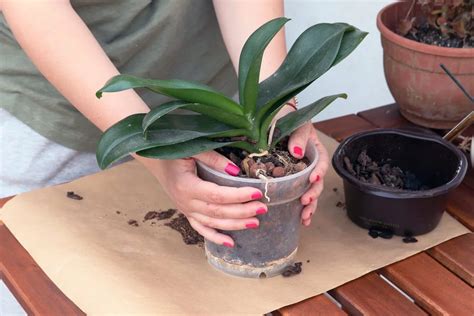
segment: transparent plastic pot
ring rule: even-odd
[[[315,167],[319,157],[315,146],[311,144],[306,149],[306,157],[312,162],[307,168],[300,172],[285,177],[269,179],[266,191],[264,180],[235,177],[218,172],[201,163],[197,162],[199,178],[224,186],[237,187],[252,187],[257,188],[266,193],[270,200],[268,202],[265,196],[260,200],[268,206],[268,213],[257,216],[260,223],[259,228],[234,231],[220,231],[234,239],[235,246],[230,248],[205,240],[205,250],[208,261],[211,265],[219,270],[236,276],[254,278],[270,277],[281,274],[284,268],[293,263],[297,250],[299,239],[299,231],[301,224],[300,218],[303,207],[299,199],[307,190],[310,185],[309,179],[311,172]]]

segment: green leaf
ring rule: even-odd
[[[332,66],[336,65],[344,59],[350,54],[352,53],[368,34],[368,32],[364,32],[354,27],[349,28],[344,34],[338,54]],[[343,23],[337,23],[346,26],[350,26],[350,25]]]
[[[214,141],[204,138],[199,138],[184,142],[167,146],[158,147],[137,152],[138,155],[149,158],[169,160],[170,159],[177,159],[189,157],[197,154],[233,144],[234,142],[218,142]]]
[[[143,135],[142,122],[146,114],[135,114],[124,119],[115,124],[105,132],[99,142],[96,154],[98,163],[100,168],[104,169],[114,162],[126,156],[131,153],[151,148],[185,142],[194,139],[202,137],[215,137],[238,136],[247,134],[245,130],[235,129],[205,116],[201,115],[175,115],[169,114],[152,124],[149,128],[147,134],[147,139]]]
[[[146,114],[143,120],[142,125],[143,132],[145,133],[150,126],[156,121],[166,114],[175,110],[192,104],[192,103],[187,102],[177,100],[179,101],[173,101],[165,103],[162,104],[154,108],[149,112]]]
[[[276,18],[266,23],[257,29],[247,40],[240,55],[239,66],[239,93],[240,101],[244,106],[244,112],[254,116],[258,92],[258,86],[262,59],[264,51],[270,42],[283,26],[290,19],[284,18]]]
[[[128,75],[117,75],[109,80],[95,95],[100,98],[103,92],[114,92],[121,91],[133,88],[147,88],[155,92],[178,99],[192,103],[197,103],[206,104],[214,107],[218,110],[242,115],[243,111],[240,105],[227,97],[207,86],[202,84],[187,81],[172,79],[174,80],[158,80],[144,79]]]
[[[294,96],[298,90],[310,84],[330,69],[338,56],[345,31],[355,29],[347,24],[331,24],[323,23],[311,27],[301,34],[293,45],[281,67],[270,77],[260,84],[257,104],[258,108],[257,120],[260,122],[266,116],[280,106],[277,102],[281,101],[283,97]],[[353,38],[348,38],[347,47],[351,39],[355,41]],[[343,54],[339,56],[342,58]]]
[[[277,121],[276,126],[279,132],[279,137],[272,141],[272,146],[274,146],[282,139],[286,136],[291,134],[295,130],[310,120],[325,108],[331,103],[338,98],[347,98],[347,94],[336,94],[338,95],[333,95],[322,98],[315,102],[296,111],[290,113],[281,118]]]
[[[241,115],[220,111],[214,107],[202,104],[190,104],[184,108],[195,112],[200,113],[217,120],[226,124],[232,126],[249,130],[251,129],[251,124],[247,118]]]

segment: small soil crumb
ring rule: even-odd
[[[120,215],[122,213],[120,211],[116,211],[116,214]]]
[[[412,236],[406,236],[408,237],[405,237],[402,239],[404,243],[415,243],[419,241],[414,237]]]
[[[387,161],[376,162],[370,157],[368,155],[366,150],[362,150],[354,163],[347,157],[343,157],[345,169],[359,180],[366,183],[398,189],[414,191],[426,190],[430,188],[422,183],[415,175],[409,171],[402,171],[398,166],[393,166]]]
[[[309,258],[308,260],[306,260],[307,263],[311,263],[310,262]]]
[[[169,209],[165,211],[156,212],[158,211],[151,211],[147,213],[144,217],[143,222],[145,222],[151,220],[163,220],[171,218],[177,211],[175,210],[177,209]]]
[[[297,262],[292,265],[287,266],[282,273],[282,276],[285,277],[290,277],[298,274],[301,273],[302,269],[302,262]]]
[[[183,214],[179,214],[177,217],[172,219],[169,223],[165,223],[164,225],[167,226],[180,233],[185,244],[190,245],[196,245],[203,246],[204,239],[198,232],[193,229],[188,220]]]
[[[77,194],[72,191],[68,191],[66,196],[71,199],[78,200],[82,200],[83,198],[83,197]]]
[[[339,201],[336,203],[336,207],[345,209],[345,205],[346,206],[344,202]]]
[[[371,229],[370,227],[368,234],[373,238],[382,237],[380,238],[386,239],[390,239],[392,238],[394,234],[393,233],[390,229],[374,227],[372,227]]]
[[[332,190],[334,191],[332,192],[338,192],[338,190],[335,186]]]
[[[135,220],[129,220],[128,223],[130,226],[138,227],[139,225],[137,221]]]

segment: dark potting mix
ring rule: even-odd
[[[440,30],[430,25],[429,23],[425,22],[417,27],[413,27],[405,36],[407,38],[418,42],[442,47],[455,48],[474,48],[474,36],[465,39],[457,36],[455,34],[443,35]]]
[[[180,233],[185,244],[190,245],[197,245],[202,246],[204,242],[204,238],[196,231],[194,229],[190,224],[188,220],[184,215],[180,213],[177,217],[173,218],[170,222],[164,224]]]
[[[346,155],[343,159],[345,169],[352,175],[362,182],[393,188],[404,190],[417,191],[431,189],[422,183],[416,176],[416,175],[407,170],[402,170],[399,166],[394,166],[388,161],[375,161],[368,155],[366,150],[362,150],[356,160],[357,161],[351,161]]]

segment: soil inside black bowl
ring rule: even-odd
[[[376,161],[367,154],[367,150],[365,149],[361,151],[356,160],[352,161],[346,155],[344,158],[344,166],[347,171],[362,182],[369,183],[376,185],[405,190],[416,191],[427,190],[431,188],[431,187],[425,184],[413,173],[408,170],[403,170],[398,166],[394,165],[390,160],[380,161]]]

